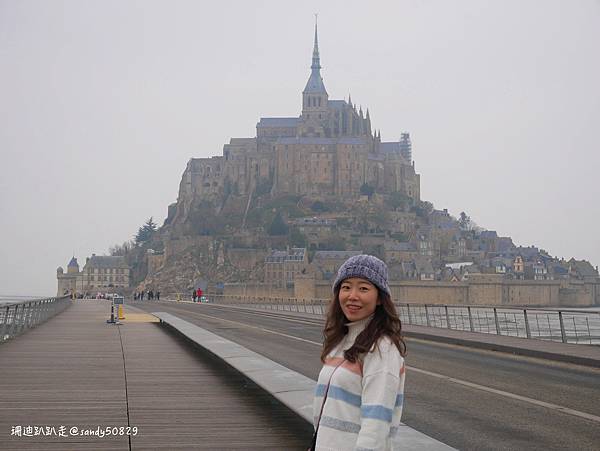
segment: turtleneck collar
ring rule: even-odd
[[[364,330],[367,325],[371,320],[375,314],[371,314],[371,315],[361,320],[347,323],[345,324],[348,328],[348,332],[346,336],[346,340],[350,343],[354,343],[359,334]]]

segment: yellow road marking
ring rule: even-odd
[[[153,315],[144,313],[133,313],[125,311],[124,314],[125,318],[119,321],[126,323],[148,323],[159,322],[159,319]]]

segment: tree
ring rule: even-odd
[[[375,190],[372,186],[366,183],[364,183],[360,188],[360,193],[363,195],[367,195],[369,198],[374,194]]]
[[[303,248],[307,247],[307,239],[305,235],[296,227],[293,227],[290,233],[290,244],[294,247],[298,247]]]
[[[463,231],[470,231],[474,228],[474,224],[470,217],[464,212],[464,211],[460,213],[459,221],[458,219],[459,224],[459,228]]]
[[[157,230],[157,225],[153,221],[153,217],[150,217],[143,226],[140,227],[135,237],[135,241],[136,245],[144,244],[150,241],[154,235]]]
[[[109,254],[112,256],[127,256],[133,248],[135,244],[134,243],[133,241],[127,241],[122,244],[121,245],[117,244],[114,245],[109,248]]]
[[[425,219],[426,218],[433,212],[433,205],[431,202],[425,201],[420,201],[419,204],[413,207],[413,210],[417,216],[418,216]]]
[[[403,193],[398,191],[395,191],[390,194],[388,203],[392,208],[404,210],[408,207],[412,205],[413,199]]]
[[[313,202],[310,208],[311,208],[312,211],[317,212],[324,212],[329,211],[329,210],[325,204],[321,201],[317,200],[318,201]]]
[[[267,231],[269,235],[273,236],[277,236],[286,235],[288,232],[288,227],[284,220],[279,211],[278,211],[273,219],[273,220],[269,226]]]

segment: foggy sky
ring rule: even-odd
[[[400,1],[378,2],[344,1],[313,2],[263,1],[34,1],[0,0],[0,294],[53,295],[56,291],[56,267],[66,266],[73,253],[83,265],[86,256],[105,253],[111,245],[130,239],[150,215],[161,225],[169,204],[176,201],[180,177],[189,158],[219,155],[231,137],[253,137],[259,117],[296,116],[301,113],[301,92],[310,74],[314,13],[319,12],[319,42],[324,83],[332,100],[352,97],[353,102],[369,109],[374,128],[381,130],[383,141],[398,140],[402,132],[410,132],[417,172],[421,174],[422,198],[456,216],[464,209],[480,226],[512,237],[516,244],[539,246],[554,255],[590,260],[594,266],[600,264],[599,220],[600,116],[600,2],[591,0],[565,1]]]

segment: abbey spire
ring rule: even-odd
[[[318,43],[318,28],[316,18],[315,19],[314,48],[313,49],[311,69],[311,74],[309,78],[303,93],[304,94],[310,93],[311,94],[321,94],[328,95],[323,82],[320,71],[321,67],[320,62],[320,57]]]

